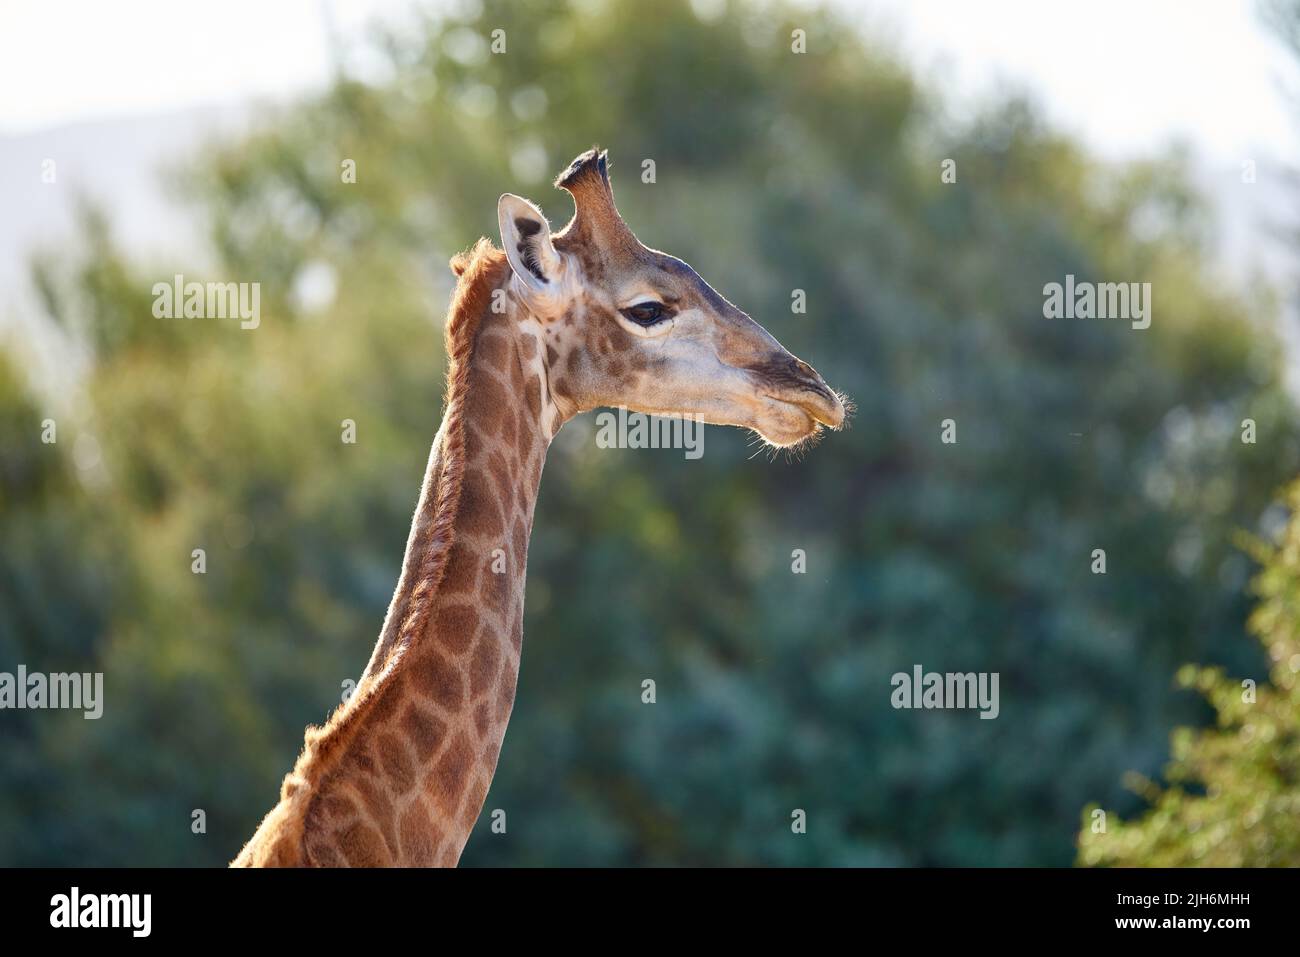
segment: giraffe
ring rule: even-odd
[[[282,784],[281,796],[231,866],[455,866],[485,801],[511,712],[520,664],[527,551],[542,470],[549,443],[567,419],[604,405],[750,428],[775,447],[791,447],[845,422],[845,403],[809,365],[790,354],[767,331],[716,292],[686,262],[640,244],[615,207],[606,152],[593,149],[577,157],[554,183],[571,195],[576,211],[566,227],[554,235],[537,205],[508,192],[497,201],[502,250],[484,239],[450,263],[457,280],[446,323],[448,379],[443,420],[433,442],[397,586],[376,644],[355,691],[321,727],[309,727],[301,754]]]

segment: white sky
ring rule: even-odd
[[[193,105],[235,101],[251,96],[282,95],[325,81],[329,59],[320,0],[1,0],[0,11],[0,134],[29,132],[75,121],[127,114],[165,112]],[[330,3],[341,30],[355,27],[371,12],[400,6],[381,0]]]
[[[1056,124],[1081,136],[1095,149],[1114,159],[1149,153],[1177,135],[1193,142],[1212,163],[1234,163],[1263,155],[1289,159],[1300,157],[1300,106],[1282,92],[1287,82],[1294,91],[1298,72],[1293,61],[1262,23],[1253,0],[874,0],[843,4],[860,11],[862,20],[894,40],[916,67],[926,68],[953,94],[996,89],[1004,80],[1036,93]]]
[[[1209,159],[1225,162],[1263,150],[1275,155],[1296,155],[1300,139],[1277,83],[1288,61],[1259,23],[1252,0],[842,0],[837,4],[882,33],[959,97],[966,91],[991,89],[1005,79],[1038,93],[1055,122],[1076,131],[1107,156],[1146,153],[1177,133],[1197,144]],[[411,4],[395,0],[3,0],[0,17],[0,134],[29,132],[74,121],[114,115],[166,111],[197,104],[285,94],[323,83],[328,71],[327,10],[343,36],[352,36],[373,14],[398,15]]]
[[[1006,80],[1038,93],[1053,119],[1110,156],[1149,152],[1175,134],[1191,139],[1211,161],[1228,162],[1263,151],[1280,156],[1296,155],[1300,138],[1277,84],[1288,60],[1260,24],[1251,0],[842,0],[837,4],[887,37],[954,94],[987,90]],[[411,4],[395,0],[3,0],[0,13],[0,134],[29,132],[82,119],[173,110],[190,105],[285,94],[323,83],[328,71],[327,10],[343,36],[353,36],[373,14],[398,15]]]

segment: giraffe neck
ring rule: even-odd
[[[562,419],[550,395],[540,324],[508,294],[504,312],[492,312],[493,290],[509,290],[509,268],[500,252],[480,246],[465,265],[447,326],[451,370],[445,415],[432,448],[397,587],[376,646],[356,691],[322,729],[310,729],[302,757],[284,784],[283,797],[235,863],[296,862],[323,865],[455,865],[480,812],[495,769],[514,698],[521,653],[526,560],[536,498],[547,448]]]
[[[484,319],[471,356],[467,386],[459,497],[443,574],[433,593],[426,625],[412,647],[398,706],[392,716],[405,742],[379,740],[379,765],[402,769],[403,759],[411,759],[415,777],[424,776],[391,833],[401,862],[455,863],[480,812],[496,766],[515,695],[522,645],[527,553],[540,479],[550,435],[542,429],[540,379],[530,374],[509,314]],[[407,621],[425,583],[419,576],[404,575],[393,600],[390,618],[406,610]],[[444,448],[431,454],[431,464],[443,475],[458,465]],[[404,781],[392,780],[393,790],[402,791]],[[404,566],[418,567],[411,555]]]
[[[546,337],[542,323],[526,311],[511,283],[490,289],[506,292],[504,313],[487,312],[480,320],[478,335],[466,361],[468,374],[464,383],[463,444],[458,454],[450,449],[455,396],[449,395],[443,421],[432,445],[398,581],[380,635],[363,676],[377,675],[388,661],[419,598],[432,589],[429,572],[423,566],[449,537],[454,543],[447,553],[462,562],[469,556],[473,567],[490,569],[495,587],[518,591],[519,613],[522,609],[526,553],[542,466],[550,441],[570,415],[562,412],[551,392],[548,365],[541,346]],[[446,488],[453,483],[479,497],[468,508],[447,502]],[[496,509],[483,499],[493,499],[503,510],[504,529],[496,529]],[[452,511],[456,516],[449,534],[436,523]],[[520,549],[518,568],[509,563],[510,544]],[[522,519],[522,539],[510,513],[512,504],[519,507],[514,519]],[[444,587],[440,600],[455,590]],[[452,579],[453,585],[463,582],[460,574]],[[485,520],[490,528],[477,527]]]

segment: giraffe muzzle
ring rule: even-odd
[[[801,360],[796,359],[795,364],[802,381],[804,401],[798,403],[815,421],[832,429],[839,429],[844,423],[846,416],[846,409],[842,399],[811,366]]]
[[[799,408],[815,423],[838,430],[846,419],[846,409],[842,399],[809,364],[788,354],[769,361],[754,370],[764,378],[767,386],[764,394],[770,399]]]
[[[806,388],[797,392],[771,396],[769,397],[798,407],[815,423],[837,430],[843,425],[846,415],[844,404],[838,396],[823,384],[820,388]]]

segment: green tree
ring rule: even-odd
[[[1172,759],[1166,770],[1164,786],[1138,774],[1130,775],[1129,785],[1152,805],[1145,813],[1130,821],[1098,817],[1095,805],[1086,809],[1079,840],[1080,862],[1088,865],[1253,867],[1268,866],[1300,867],[1300,546],[1300,482],[1288,491],[1291,519],[1275,543],[1254,542],[1251,547],[1262,567],[1253,584],[1261,601],[1249,618],[1249,627],[1271,662],[1269,683],[1230,679],[1221,668],[1187,666],[1178,673],[1179,686],[1198,690],[1215,710],[1216,722],[1211,728],[1180,728],[1172,735]]]
[[[1214,710],[1215,722],[1210,728],[1179,727],[1171,737],[1171,758],[1161,783],[1135,771],[1127,776],[1127,785],[1150,805],[1141,815],[1126,822],[1092,804],[1086,809],[1078,843],[1080,863],[1097,866],[1300,866],[1300,640],[1300,486],[1297,482],[1286,495],[1292,517],[1273,543],[1250,537],[1245,545],[1262,567],[1253,584],[1260,601],[1248,620],[1249,630],[1262,647],[1269,665],[1270,683],[1231,679],[1218,667],[1185,666],[1176,674],[1179,687],[1197,690]],[[1290,0],[1269,0],[1260,4],[1264,18],[1287,48],[1300,55],[1300,4]]]

